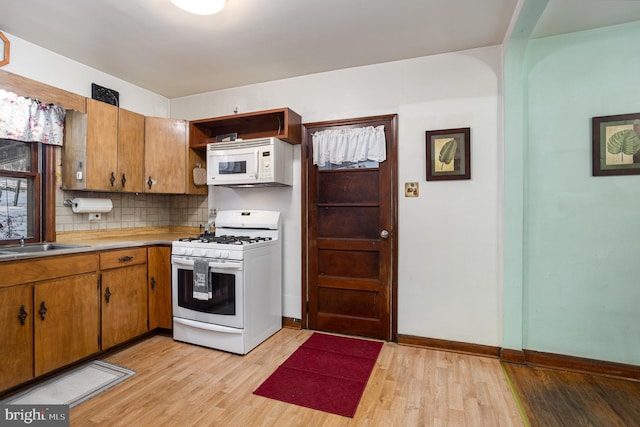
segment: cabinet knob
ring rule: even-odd
[[[127,255],[119,258],[118,259],[119,262],[124,262],[122,263],[128,262],[134,259],[132,256]]]
[[[108,304],[110,302],[110,298],[112,294],[110,291],[110,290],[108,286],[105,292],[105,299]]]
[[[147,182],[147,184],[150,190],[152,188],[153,182],[152,178],[150,175]]]
[[[124,173],[123,172],[121,182],[123,190],[125,187],[126,181],[127,181]]]
[[[42,320],[45,320],[45,316],[48,309],[47,309],[44,301],[42,301],[40,305],[39,314]]]
[[[156,282],[155,277],[151,277],[151,289],[154,290],[155,290]]]
[[[25,309],[25,305],[21,305],[18,317],[20,321],[20,324],[24,326],[25,325],[25,321],[28,315],[28,314]]]
[[[109,180],[112,187],[115,185],[116,178],[115,177],[114,172],[111,172],[111,175]]]

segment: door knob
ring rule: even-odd
[[[384,239],[387,239],[389,236],[389,232],[386,230],[382,230],[380,234],[380,237]]]

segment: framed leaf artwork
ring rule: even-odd
[[[426,181],[449,180],[467,180],[471,178],[470,139],[470,128],[453,129],[426,131]]]
[[[627,175],[640,174],[640,113],[596,117],[592,117],[592,161],[593,165],[592,176]]]

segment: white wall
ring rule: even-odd
[[[224,90],[171,100],[171,116],[190,120],[232,114],[236,106],[241,113],[287,106],[302,115],[304,123],[392,113],[399,114],[399,177],[400,181],[399,218],[399,333],[500,346],[502,313],[501,280],[497,267],[498,239],[498,148],[501,143],[498,131],[498,115],[501,81],[501,49],[491,47],[324,73]],[[283,316],[301,318],[300,151],[298,147],[294,161],[296,180],[292,189],[210,189],[210,206],[219,209],[246,208],[263,208],[283,211],[285,235],[283,243],[285,263]],[[425,130],[471,127],[471,181],[425,182]],[[404,199],[402,190],[406,181],[420,182],[420,198]]]
[[[119,92],[120,107],[148,116],[167,117],[169,112],[169,99],[141,88],[43,48],[21,39],[8,33],[3,32],[10,41],[11,45],[10,63],[2,68],[3,70],[35,80],[91,99],[91,82]]]

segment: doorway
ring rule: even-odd
[[[326,122],[303,124],[302,158],[303,224],[302,236],[303,288],[302,326],[308,329],[394,341],[397,339],[397,114]],[[362,128],[383,126],[386,142],[386,160],[379,162],[365,162],[347,167],[343,165],[319,167],[313,164],[313,133],[326,130]]]

